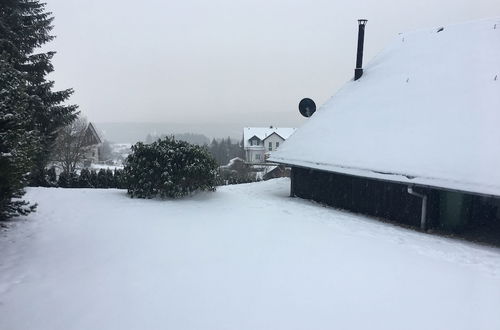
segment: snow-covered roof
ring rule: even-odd
[[[465,23],[398,35],[393,42],[366,66],[362,77],[356,81],[349,81],[272,155],[271,161],[354,175],[484,194],[500,196],[500,18]]]
[[[239,157],[235,157],[235,158],[230,159],[228,163],[225,165],[219,166],[222,168],[231,168],[235,163],[239,162],[243,163],[245,162],[244,159],[243,159]]]
[[[278,134],[281,137],[286,140],[295,132],[296,128],[292,128],[278,127],[270,126],[268,127],[245,127],[243,136],[244,140],[244,148],[249,147],[249,141],[253,136],[257,136],[261,140],[263,140],[274,133]]]

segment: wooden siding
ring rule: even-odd
[[[291,175],[291,195],[312,200],[332,206],[354,212],[385,219],[414,227],[419,227],[421,211],[421,199],[407,193],[407,185],[403,184],[321,171],[305,168],[293,167]],[[480,226],[486,223],[496,225],[500,223],[498,212],[498,200],[473,195],[427,188],[413,188],[428,196],[428,212],[427,223],[430,228],[436,227],[454,231],[459,231]]]

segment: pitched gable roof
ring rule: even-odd
[[[249,140],[254,136],[258,137],[261,141],[265,139],[272,134],[275,133],[282,137],[283,139],[287,139],[289,137],[295,132],[296,128],[291,128],[275,127],[272,126],[268,127],[244,127],[244,134],[243,138],[244,140],[244,147],[249,147]]]
[[[272,136],[275,135],[279,137],[283,140],[284,140],[286,139],[282,137],[282,136],[275,132],[271,133],[270,135],[266,136],[264,140],[266,140]]]
[[[102,142],[100,137],[95,128],[93,124],[89,122],[89,123],[86,129],[85,136],[85,145],[94,145],[99,144]]]
[[[389,46],[367,65],[361,79],[347,82],[343,88],[325,104],[289,139],[271,156],[270,160],[289,164],[366,177],[500,196],[500,18],[496,18],[449,26],[438,32],[439,28],[398,35]],[[315,141],[313,149],[310,144],[311,139]]]

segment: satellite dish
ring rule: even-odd
[[[316,105],[314,101],[312,99],[308,98],[305,98],[301,100],[299,104],[299,112],[305,117],[309,117],[313,115],[313,114],[316,110]]]

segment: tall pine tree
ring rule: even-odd
[[[35,207],[20,199],[23,195],[28,173],[33,164],[30,156],[36,151],[38,138],[37,133],[29,130],[30,121],[29,102],[29,96],[26,92],[26,85],[21,73],[5,60],[4,54],[0,54],[0,221],[18,215],[25,215],[33,211]]]
[[[60,91],[53,91],[54,82],[47,80],[46,76],[54,70],[51,62],[54,52],[36,53],[38,48],[54,38],[50,34],[53,19],[50,13],[45,11],[45,4],[37,0],[0,0],[0,218],[4,219],[10,217],[29,213],[35,208],[20,199],[24,193],[23,189],[27,182],[27,174],[31,171],[31,179],[35,185],[45,185],[45,170],[58,129],[73,121],[77,117],[76,105],[63,105],[72,93],[71,89]]]
[[[34,165],[31,172],[31,180],[33,185],[45,185],[45,168],[48,162],[58,129],[72,122],[77,116],[77,105],[65,105],[64,103],[73,92],[72,88],[60,91],[53,91],[54,82],[47,79],[47,75],[54,70],[51,60],[56,52],[37,53],[38,48],[54,38],[51,34],[53,16],[45,10],[45,4],[37,0],[2,0],[0,7],[0,49],[16,70],[22,72],[26,81],[27,92],[30,97],[28,105],[31,115],[30,129],[37,132],[39,137],[39,147],[32,157]]]

